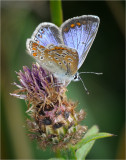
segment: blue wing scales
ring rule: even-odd
[[[98,28],[100,22],[99,17],[90,15],[86,16],[75,17],[66,21],[62,24],[60,29],[61,31],[62,36],[64,41],[64,44],[71,48],[73,48],[77,50],[79,58],[78,69],[80,68],[84,61],[93,42],[97,32]]]
[[[63,43],[63,41],[58,27],[55,25],[51,23],[41,23],[35,30],[31,38],[31,39],[35,40],[38,44],[43,45],[45,47],[48,45],[52,44],[58,46],[58,45]]]

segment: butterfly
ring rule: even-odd
[[[27,39],[26,43],[26,47],[28,51],[29,54],[45,69],[52,73],[62,84],[67,85],[73,80],[75,82],[78,78],[78,71],[79,69],[82,65],[85,60],[85,59],[94,40],[99,26],[100,20],[98,16],[88,15],[82,15],[84,16],[75,17],[67,20],[59,27],[52,23],[47,23],[45,22],[38,25],[30,39]]]

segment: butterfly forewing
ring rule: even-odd
[[[35,30],[31,38],[41,45],[43,45],[45,47],[48,45],[52,44],[57,45],[63,43],[59,29],[57,26],[51,23],[41,23]]]
[[[77,50],[79,58],[78,69],[80,68],[84,61],[92,44],[97,32],[100,20],[99,19],[97,16],[93,16],[89,15],[88,16],[84,16],[76,17],[73,18],[68,20],[61,25],[61,32],[64,42],[64,44],[71,48],[73,48]]]

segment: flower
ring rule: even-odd
[[[24,72],[21,71],[17,72],[18,77],[20,84],[14,83],[13,84],[19,88],[10,94],[16,98],[25,99],[27,103],[27,109],[26,113],[30,116],[29,117],[26,121],[27,127],[28,125],[29,134],[28,134],[31,139],[36,139],[38,142],[41,148],[45,149],[48,145],[52,145],[53,150],[55,150],[61,148],[67,148],[70,144],[74,145],[75,144],[81,139],[84,134],[86,130],[86,126],[82,126],[78,123],[83,120],[85,116],[85,113],[82,109],[78,114],[75,109],[77,105],[77,103],[67,99],[66,94],[65,94],[67,90],[66,87],[59,84],[57,79],[54,76],[54,75],[49,72],[41,67],[38,63],[32,65],[32,69],[30,69],[26,66],[23,67]]]

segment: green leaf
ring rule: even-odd
[[[52,22],[58,26],[60,26],[61,25],[63,20],[62,7],[61,0],[55,0],[57,1],[50,0],[50,6],[51,16]]]
[[[93,134],[95,134],[99,132],[99,130],[98,126],[95,125],[91,127],[87,132],[84,137],[84,138]]]
[[[75,145],[75,149],[77,149],[76,154],[77,159],[82,159],[84,160],[87,155],[93,146],[94,143],[96,139],[104,138],[113,136],[112,134],[106,133],[98,133],[99,130],[97,126],[93,126],[85,135],[83,139],[78,143]]]
[[[85,158],[93,146],[95,141],[95,140],[92,141],[82,146],[81,148],[76,151],[76,155],[77,159],[85,159]],[[99,130],[97,126],[96,125],[94,126],[90,129],[88,131],[85,135],[84,138],[93,134],[99,133],[98,132]]]
[[[100,138],[104,138],[113,136],[113,135],[108,133],[102,132],[100,133],[93,134],[91,135],[86,137],[79,142],[76,146],[77,149],[81,147],[85,144],[93,140],[100,139]]]
[[[63,159],[72,159],[77,160],[75,159],[80,160],[85,160],[85,158],[91,149],[96,139],[105,138],[105,137],[109,137],[113,136],[112,134],[101,132],[103,133],[98,133],[99,131],[98,127],[96,125],[94,126],[90,129],[88,131],[85,135],[82,140],[75,145],[73,146],[70,145],[69,149],[65,150],[61,150],[63,151],[59,150],[57,152],[57,157],[59,157],[59,159],[60,160],[60,157],[63,157]],[[56,159],[57,160],[58,160],[58,158]]]
[[[77,150],[76,155],[77,159],[82,159],[80,160],[84,159],[83,160],[85,159],[87,155],[90,151],[94,144],[95,140],[92,141],[84,145],[79,149]]]

